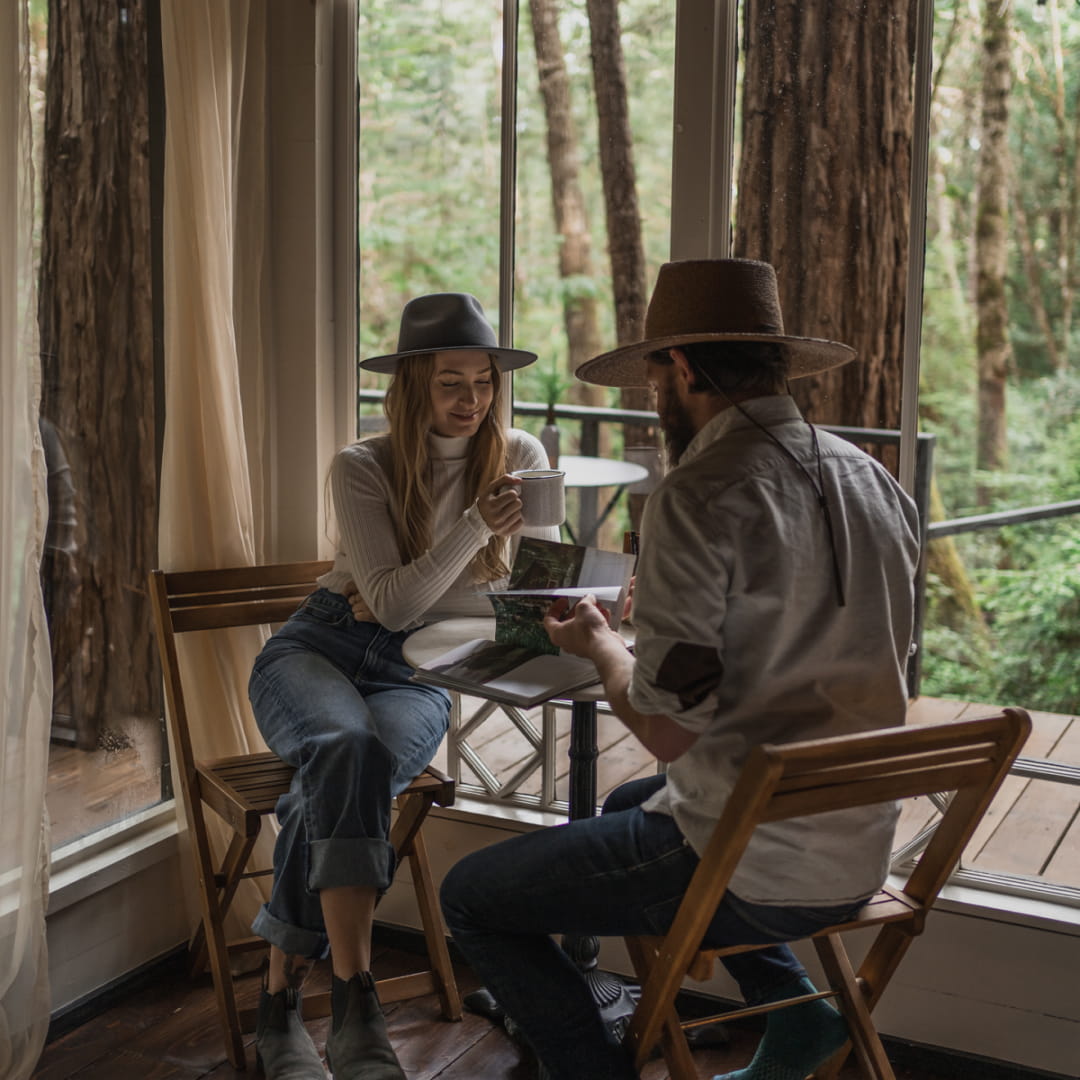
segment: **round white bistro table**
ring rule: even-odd
[[[595,815],[596,802],[596,762],[598,754],[596,719],[596,704],[603,699],[603,686],[599,683],[561,696],[558,700],[571,702],[571,728],[569,754],[569,820]],[[406,637],[403,647],[403,656],[410,665],[417,667],[470,640],[495,638],[495,617],[462,617],[432,622]]]
[[[650,474],[646,466],[630,461],[587,456],[559,455],[557,467],[565,472],[564,486],[568,488],[589,489],[582,491],[577,536],[568,521],[563,524],[571,542],[588,546],[594,541],[600,527],[610,514],[624,490],[630,485],[645,480]],[[614,491],[601,512],[596,515],[595,488],[614,487]]]

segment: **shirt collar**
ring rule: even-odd
[[[756,426],[744,413],[760,424],[767,427],[793,420],[802,420],[802,415],[790,394],[761,396],[739,403],[740,408],[728,407],[713,417],[698,431],[681,457],[679,465],[683,465],[694,459],[708,446],[732,432]]]

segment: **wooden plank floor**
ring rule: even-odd
[[[239,1073],[226,1062],[215,1010],[214,995],[206,977],[191,982],[175,963],[166,972],[147,984],[133,988],[101,1014],[48,1043],[33,1075],[34,1080],[189,1080],[257,1077],[252,1036],[246,1038],[248,1070]],[[434,995],[386,1006],[388,1031],[409,1080],[531,1080],[534,1074],[530,1059],[503,1030],[482,1017],[467,1012],[459,1024],[441,1020],[436,999]],[[758,1036],[750,1029],[730,1027],[723,1029],[730,1041],[723,1047],[696,1050],[701,1076],[708,1077],[744,1066],[752,1056]],[[947,1080],[976,1073],[954,1071],[974,1066],[970,1061],[938,1060],[933,1067],[896,1061],[897,1080]],[[423,959],[408,951],[377,946],[372,966],[378,978],[419,969]],[[308,1028],[321,1052],[324,1045],[329,1019],[311,1021]],[[258,991],[258,975],[242,979],[242,1006],[253,1001]],[[665,1080],[669,1073],[658,1059],[647,1065],[641,1080]],[[459,985],[463,993],[478,985],[469,971],[458,965]],[[324,964],[310,979],[314,989],[323,989],[329,980]],[[842,1080],[854,1080],[860,1074],[850,1063],[841,1074]]]

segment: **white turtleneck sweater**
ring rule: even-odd
[[[395,538],[391,510],[390,436],[380,435],[347,446],[337,453],[331,469],[331,490],[340,538],[334,568],[318,580],[323,587],[344,594],[352,581],[380,623],[390,630],[413,629],[424,623],[451,617],[493,614],[484,591],[505,586],[505,580],[475,583],[469,564],[492,534],[474,503],[466,507],[465,472],[468,437],[450,438],[428,433],[435,498],[432,547],[413,561],[404,565]],[[548,468],[546,454],[536,437],[512,428],[507,433],[507,471]],[[559,527],[525,528],[512,539],[511,559],[521,534],[558,541]]]

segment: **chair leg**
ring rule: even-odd
[[[242,873],[256,842],[257,836],[247,837],[235,833],[223,860],[219,876],[223,883],[218,893],[218,904],[224,920],[240,882]],[[205,924],[200,922],[189,944],[189,971],[193,976],[203,972],[207,962]]]
[[[240,1020],[229,961],[224,925],[224,912],[219,902],[205,821],[192,815],[193,849],[202,910],[202,918],[219,1016],[228,1060],[235,1070],[244,1070],[246,1066]]]
[[[677,1013],[673,1006],[668,1009],[660,1035],[660,1043],[669,1074],[670,1080],[697,1080],[698,1072]],[[638,938],[626,937],[625,942],[640,986],[644,987],[655,962],[654,952]],[[635,1064],[639,1070],[643,1068],[653,1048],[640,1046],[635,1047]]]
[[[867,1002],[838,934],[829,934],[813,940],[830,986],[838,992],[843,1013],[848,1024],[853,1046],[868,1080],[895,1080],[895,1076],[872,1020]],[[827,1063],[827,1069],[836,1062],[837,1071],[843,1062],[842,1051]]]
[[[462,1006],[451,962],[422,832],[417,831],[414,835],[407,855],[431,966],[436,976],[440,1001],[443,1015],[447,1020],[458,1021],[462,1019]]]

